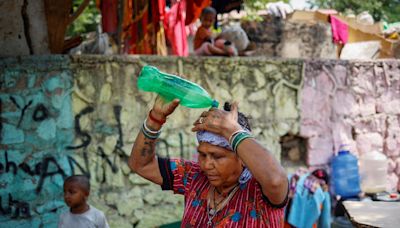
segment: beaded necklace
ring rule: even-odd
[[[223,200],[217,204],[215,203],[215,199],[214,197],[216,189],[214,186],[212,186],[209,192],[209,194],[207,202],[207,214],[208,220],[207,225],[212,227],[213,223],[212,221],[214,218],[218,213],[220,211],[225,207],[232,198],[239,188],[239,184],[237,184],[229,193],[227,197]],[[212,200],[214,206],[211,210],[210,206]],[[218,207],[219,205],[219,209]]]

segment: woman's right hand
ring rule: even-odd
[[[147,118],[147,125],[154,130],[159,130],[162,126],[159,122],[163,122],[165,122],[168,116],[173,113],[176,108],[179,104],[179,99],[174,99],[174,100],[170,102],[166,102],[162,97],[158,96],[157,96],[150,114],[152,115],[152,117],[159,121],[157,122],[152,120],[151,118]]]
[[[242,130],[242,128],[238,122],[238,103],[234,102],[231,107],[231,111],[226,111],[216,108],[212,108],[208,111],[202,113],[200,117],[193,123],[194,127],[191,130],[195,132],[203,130],[211,132],[223,136],[228,140],[232,133],[238,130]]]

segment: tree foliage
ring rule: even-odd
[[[272,2],[276,2],[281,1],[286,3],[289,1],[287,0],[244,0],[244,3],[245,7],[251,10],[262,10],[266,9],[266,4]]]
[[[267,4],[269,3],[282,1],[283,2],[288,3],[289,0],[244,0],[244,10],[246,11],[247,15],[244,19],[243,17],[244,20],[253,21],[261,21],[264,19],[263,18],[259,16],[257,12],[260,10],[266,10],[267,8]]]
[[[400,0],[309,0],[310,5],[320,8],[331,8],[344,13],[350,11],[358,14],[364,11],[368,11],[372,15],[377,22],[383,20],[389,22],[393,22],[400,21]]]
[[[100,13],[97,7],[96,6],[96,1],[92,0],[83,12],[78,17],[68,28],[67,31],[67,36],[71,36],[81,35],[92,31],[96,31],[97,27],[100,23],[101,17]],[[83,1],[84,0],[73,0],[73,12],[75,12],[79,6]]]

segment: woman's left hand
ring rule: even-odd
[[[208,111],[203,112],[199,118],[193,123],[194,127],[193,126],[192,131],[198,131],[203,130],[211,132],[222,136],[228,139],[232,133],[243,128],[238,124],[238,106],[237,102],[234,102],[231,107],[231,111],[226,111],[215,108],[212,108]]]

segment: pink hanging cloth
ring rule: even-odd
[[[333,15],[330,15],[330,20],[332,32],[333,40],[336,43],[344,44],[347,43],[349,34],[348,29],[348,25],[337,17]]]
[[[174,3],[169,11],[166,12],[164,20],[164,26],[166,30],[166,36],[172,47],[173,54],[180,56],[189,56],[189,50],[188,46],[186,30],[185,26],[186,12],[186,0],[181,0]]]

